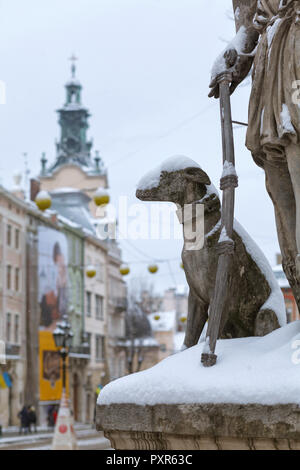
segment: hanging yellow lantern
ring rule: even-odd
[[[160,315],[156,314],[158,315],[154,315],[154,318],[157,322],[160,318]]]
[[[50,194],[46,191],[40,191],[37,195],[35,199],[35,202],[39,210],[44,211],[50,208],[52,204],[52,200]]]
[[[95,203],[97,206],[106,205],[110,202],[110,197],[106,189],[100,187],[95,193],[93,199]]]
[[[124,264],[120,266],[120,271],[121,275],[125,276],[129,274],[130,273],[130,269],[128,265],[127,265]]]
[[[184,323],[186,322],[187,318],[186,316],[181,316],[180,319],[181,322]]]
[[[151,274],[155,274],[158,270],[158,266],[155,264],[151,265],[148,266],[148,270]]]
[[[96,268],[94,266],[90,265],[91,266],[88,266],[86,270],[86,274],[88,278],[94,278],[96,274]]]

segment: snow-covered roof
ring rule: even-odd
[[[278,283],[281,289],[282,288],[290,288],[290,286],[282,267],[282,265],[281,264],[274,267],[273,268],[273,272]]]
[[[176,325],[176,311],[174,310],[175,311],[160,312],[156,312],[149,314],[148,318],[149,318],[151,326],[153,331],[171,331],[175,329]],[[157,321],[155,317],[160,317]]]
[[[51,194],[57,195],[58,194],[68,194],[77,193],[81,193],[83,192],[78,189],[69,187],[62,187],[51,190]]]
[[[95,229],[92,222],[88,206],[90,199],[85,193],[76,189],[68,188],[59,188],[51,192],[52,200],[52,207],[57,211],[60,216],[60,220],[64,221],[63,218],[69,221],[68,224],[76,228],[86,229],[95,234]]]
[[[202,342],[195,346],[168,357],[150,369],[121,378],[105,386],[98,398],[98,404],[131,403],[142,405],[196,403],[224,403],[273,405],[294,403],[300,405],[300,391],[299,366],[296,362],[299,358],[299,353],[297,349],[292,349],[292,345],[296,345],[300,340],[300,321],[296,321],[274,331],[266,336],[234,339],[218,340],[216,351],[218,356],[217,363],[214,367],[204,367],[200,361],[204,343]]]
[[[79,80],[75,78],[71,78],[68,82],[67,81],[65,85],[66,87],[69,86],[81,86],[81,84]]]
[[[74,111],[83,110],[87,111],[87,109],[80,104],[78,103],[68,103],[63,106],[62,110],[67,111]]]
[[[181,284],[176,286],[176,294],[179,295],[186,295],[187,293],[187,285]]]
[[[136,347],[157,347],[159,346],[158,342],[154,338],[150,336],[150,337],[139,338],[135,338],[133,341],[133,345]],[[128,340],[123,341],[119,341],[116,343],[120,346],[124,347],[128,347],[128,348],[132,347],[132,340],[126,339]]]

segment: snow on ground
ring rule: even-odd
[[[216,351],[218,357],[217,364],[210,368],[203,367],[200,360],[204,342],[169,357],[147,370],[118,379],[105,386],[98,398],[98,404],[127,403],[133,403],[141,405],[193,403],[236,403],[240,404],[259,403],[268,405],[293,403],[300,404],[300,365],[293,361],[295,353],[300,360],[300,320],[289,324],[275,331],[264,337],[256,337],[236,339],[218,340]]]

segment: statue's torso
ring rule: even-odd
[[[293,101],[295,90],[300,79],[300,0],[257,0],[257,13],[254,18],[254,25],[261,34],[261,38],[256,53],[253,76],[252,91],[250,99],[248,127],[246,144],[258,164],[263,166],[265,158],[281,164],[286,162],[286,147],[292,144],[300,144],[300,126],[299,109]]]

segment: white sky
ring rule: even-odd
[[[221,141],[218,102],[207,98],[210,70],[214,59],[225,46],[224,40],[230,40],[234,34],[234,23],[228,17],[231,7],[231,0],[23,0],[0,0],[0,79],[6,82],[8,104],[0,106],[0,174],[2,185],[11,187],[13,171],[24,170],[22,153],[27,151],[32,176],[39,172],[41,152],[46,151],[49,162],[55,159],[54,139],[60,136],[55,112],[64,102],[64,84],[70,76],[70,63],[68,59],[73,52],[79,57],[77,75],[83,86],[83,102],[91,111],[89,136],[94,138],[94,150],[99,149],[109,172],[110,191],[114,203],[122,195],[128,195],[131,202],[135,202],[135,187],[141,176],[165,158],[177,154],[189,156],[203,167],[217,186],[221,171]],[[275,253],[279,251],[272,205],[264,187],[264,174],[254,163],[250,154],[244,147],[245,128],[235,129],[236,163],[239,179],[236,202],[236,216],[264,251],[271,263],[275,265]],[[182,241],[133,241],[137,248],[154,258],[180,258]],[[131,264],[131,277],[154,281],[157,291],[171,286],[174,282],[165,263],[154,277],[147,273],[145,264]],[[233,117],[246,122],[250,85],[239,88],[232,99]],[[123,241],[124,258],[128,261],[146,259]],[[184,276],[177,260],[170,264],[176,283],[183,283]]]

